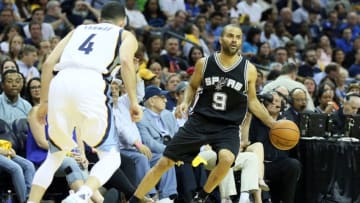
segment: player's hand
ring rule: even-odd
[[[141,120],[142,118],[143,112],[141,107],[137,104],[133,105],[131,105],[130,108],[130,114],[133,122],[137,122]]]
[[[40,123],[41,124],[45,125],[46,123],[46,118],[48,111],[48,106],[47,102],[41,102],[39,105],[39,106],[36,117],[37,117],[37,119]]]
[[[138,145],[137,148],[139,152],[145,155],[148,159],[149,160],[151,160],[152,156],[152,153],[150,149],[145,145],[141,144],[142,145]]]
[[[177,108],[176,106],[175,115],[177,118],[181,118],[183,114],[184,115],[187,115],[189,106],[186,103],[182,102]]]

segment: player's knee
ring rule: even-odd
[[[226,165],[228,166],[232,165],[235,159],[235,157],[233,153],[228,150],[221,150],[219,153],[219,162],[218,164]]]

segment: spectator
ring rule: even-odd
[[[309,17],[307,21],[309,25],[309,32],[311,37],[311,41],[314,42],[318,42],[319,40],[320,35],[321,31],[321,28],[319,20],[319,12],[314,9],[310,9],[309,12]]]
[[[346,28],[350,28],[352,33],[352,40],[353,40],[360,35],[360,26],[358,20],[358,14],[354,11],[350,11],[352,12],[348,12],[346,20],[346,23],[342,24],[341,29],[342,30]]]
[[[275,80],[271,82],[264,86],[262,92],[268,92],[275,88],[279,86],[282,86],[287,87],[288,91],[291,91],[296,88],[301,89],[306,93],[306,98],[307,103],[305,103],[305,107],[307,110],[314,111],[314,105],[312,100],[306,88],[303,84],[296,81],[295,80],[297,76],[297,67],[293,64],[287,64],[285,65],[284,65],[281,71],[281,75]]]
[[[286,48],[284,47],[279,47],[274,50],[274,63],[278,63],[282,66],[287,63],[288,59],[288,52]]]
[[[245,42],[243,42],[242,55],[250,59],[252,57],[256,55],[258,51],[258,49],[257,45],[260,41],[260,38],[261,30],[255,27],[251,27],[247,33]]]
[[[184,0],[175,0],[171,1],[165,0],[159,0],[159,4],[162,11],[166,14],[168,18],[170,18],[175,17],[173,16],[177,14],[175,13],[179,11],[180,10],[182,11],[186,11],[185,3]]]
[[[346,92],[347,86],[346,81],[349,77],[349,74],[347,70],[342,67],[340,67],[338,77],[335,78],[336,86],[336,92],[335,92],[337,97],[340,98],[340,99],[342,102],[344,98],[346,94]]]
[[[1,42],[0,45],[0,49],[3,53],[7,54],[9,52],[9,48],[10,40],[16,35],[20,35],[21,33],[21,28],[16,24],[11,24],[4,29],[2,33],[1,33],[3,37]]]
[[[179,57],[177,55],[179,51],[179,40],[173,37],[171,37],[166,40],[165,44],[165,48],[166,52],[165,54],[160,55],[159,60],[163,68],[165,69],[164,72],[174,73],[179,71],[182,70],[186,70],[188,67],[188,63],[187,65],[186,61]]]
[[[147,54],[148,58],[158,58],[161,54],[163,50],[163,42],[162,38],[158,35],[150,35],[149,39],[147,40],[146,51],[147,49]]]
[[[164,76],[162,72],[162,67],[160,63],[158,61],[154,60],[149,60],[148,64],[147,65],[147,69],[151,71],[156,77],[154,79],[154,83],[151,84],[154,85],[158,87],[160,87],[162,80],[162,79]],[[146,81],[145,84],[147,87]]]
[[[264,26],[264,30],[261,32],[260,39],[261,42],[268,42],[270,46],[271,50],[273,50],[278,47],[280,46],[280,41],[279,43],[278,38],[274,33],[274,27],[273,23],[267,22],[265,22]]]
[[[339,37],[340,35],[341,22],[338,17],[338,13],[336,11],[332,11],[327,14],[327,17],[322,24],[322,27],[324,34],[333,38]]]
[[[339,65],[344,68],[348,69],[348,67],[346,67],[345,58],[345,52],[343,50],[336,48],[333,50],[332,57],[333,62],[337,63]]]
[[[20,60],[20,53],[23,48],[24,44],[24,40],[22,36],[17,34],[11,38],[9,42],[9,51],[8,56],[9,54],[10,58],[16,61]]]
[[[37,21],[33,21],[29,23],[30,38],[26,38],[24,42],[26,44],[34,46],[38,49],[40,48],[40,43],[43,39],[42,34],[42,30],[41,23],[35,22]]]
[[[317,85],[315,81],[312,77],[306,77],[303,82],[309,94],[313,101],[315,101],[317,94]]]
[[[185,39],[186,39],[192,42],[193,43],[185,42],[185,44],[183,46],[183,55],[185,56],[189,56],[190,49],[195,46],[201,47],[204,56],[208,56],[210,55],[210,51],[205,41],[201,38],[200,33],[198,27],[194,24],[190,24],[186,26],[185,31]]]
[[[294,22],[293,21],[293,13],[291,9],[286,7],[284,8],[282,8],[280,12],[280,18],[282,22],[283,22],[286,29],[291,35],[291,36],[295,36],[298,32],[298,24]]]
[[[311,39],[309,31],[309,25],[305,22],[301,22],[303,23],[299,24],[298,33],[295,35],[294,36],[293,41],[295,42],[298,52],[302,53],[305,50],[307,43],[308,45],[311,41]]]
[[[355,60],[354,64],[351,65],[349,69],[349,73],[350,77],[351,77],[355,78],[360,79],[360,49],[358,49],[355,56]]]
[[[44,63],[47,57],[51,52],[52,51],[51,46],[51,44],[49,40],[42,40],[40,43],[40,47],[38,51],[38,58],[37,65],[37,69],[41,71],[43,63]]]
[[[257,67],[261,67],[262,70],[267,69],[265,70],[270,70],[271,58],[271,51],[270,46],[268,42],[263,42],[258,44],[258,53],[249,60]]]
[[[16,154],[16,151],[12,147],[10,140],[2,140],[2,143],[0,147],[0,170],[8,173],[11,177],[12,183],[14,187],[17,197],[18,202],[26,202],[28,196],[35,171],[34,165],[28,160]],[[1,131],[9,130],[11,127],[6,125],[1,119]],[[9,132],[11,137],[12,132]],[[3,98],[0,99],[3,100]]]
[[[26,81],[28,81],[33,77],[40,77],[40,74],[38,70],[34,65],[37,60],[37,49],[33,46],[29,45],[25,45],[21,51],[20,56],[20,60],[16,62],[18,63],[20,74],[21,72],[26,79]]]
[[[332,117],[333,121],[332,133],[335,134],[340,135],[344,135],[346,130],[345,128],[346,116],[355,115],[359,111],[360,107],[360,98],[358,94],[356,93],[349,93],[345,98],[343,107],[333,113]]]
[[[323,72],[316,73],[314,77],[313,77],[317,85],[320,85],[321,81],[325,78],[327,77],[328,78],[332,80],[330,81],[334,82],[337,77],[339,77],[339,71],[340,67],[339,65],[334,63],[331,63],[325,67],[325,71]]]
[[[39,77],[33,77],[27,82],[26,89],[26,98],[29,103],[33,106],[35,106],[40,103],[40,97],[41,81]]]
[[[67,17],[70,23],[76,27],[79,25],[83,24],[85,21],[89,21],[92,23],[97,23],[100,17],[100,12],[96,9],[92,7],[89,3],[83,0],[76,0],[74,3],[72,10],[68,13]]]
[[[275,34],[279,41],[280,45],[280,47],[284,47],[289,40],[290,42],[290,38],[292,38],[292,35],[287,31],[283,22],[282,21],[278,21],[274,24],[275,30]]]
[[[200,58],[204,57],[204,53],[202,48],[200,47],[194,46],[190,49],[187,59],[188,57],[189,68],[187,69],[192,68],[194,68],[196,63]]]
[[[187,17],[187,13],[183,10],[178,10],[177,12],[176,10],[174,17],[172,21],[168,21],[168,23],[163,27],[163,31],[165,32],[167,31],[174,32],[182,36],[184,35],[184,28],[186,24]]]
[[[165,88],[168,92],[166,94],[166,98],[167,100],[166,105],[166,109],[170,111],[174,111],[173,110],[176,106],[177,101],[176,100],[176,88],[177,86],[180,82],[180,78],[178,74],[170,74],[167,78],[167,79],[166,83]]]
[[[145,18],[145,17],[142,12],[135,8],[135,0],[125,0],[126,4],[126,14],[129,21],[128,23],[131,28],[142,30],[149,31],[153,28],[152,27],[148,25],[148,23]]]
[[[289,63],[293,63],[294,64],[298,67],[301,65],[302,61],[300,60],[300,56],[298,55],[301,55],[297,52],[298,50],[294,41],[288,41],[285,45],[285,47],[288,53],[288,58],[287,62]]]
[[[61,12],[60,2],[59,2],[55,0],[50,0],[46,5],[46,16],[45,14],[44,22],[50,23],[51,24],[56,35],[61,37],[65,37],[65,36],[68,32],[74,28],[74,27],[69,21],[66,16],[66,14]]]
[[[44,16],[45,18],[44,12],[45,11],[40,8],[37,8],[33,10],[32,13],[31,21],[37,22],[41,24],[42,39],[47,40],[48,40],[56,35],[55,34],[52,26],[50,25],[52,24],[46,23],[44,21]],[[29,24],[28,24],[23,27],[23,28],[26,38],[31,38],[31,34],[29,30]]]
[[[223,15],[221,12],[216,11],[212,13],[211,14],[209,17],[209,23],[206,24],[206,29],[205,27],[207,38],[205,39],[208,39],[210,49],[215,50],[217,50],[217,43],[223,29],[222,23]]]
[[[320,54],[318,58],[319,62],[325,66],[332,62],[332,49],[331,42],[328,36],[326,35],[322,35],[318,44],[318,46]]]
[[[185,0],[185,7],[188,14],[192,19],[199,15],[200,13],[200,9],[199,2],[196,0]]]
[[[294,122],[299,126],[300,122],[300,113],[308,111],[306,109],[307,103],[310,98],[307,97],[307,91],[305,91],[301,88],[295,88],[289,92],[289,96],[288,100],[290,105],[289,109],[286,110],[283,114],[284,118],[288,120],[290,120]]]
[[[14,70],[18,72],[19,70],[19,68],[14,60],[10,59],[4,59],[6,60],[2,61],[0,68],[0,73],[1,77],[7,70]],[[1,82],[1,78],[0,80]]]
[[[336,47],[341,49],[342,50],[346,53],[351,52],[352,50],[352,32],[350,27],[346,27],[348,28],[344,28],[341,33],[342,33],[341,37],[340,37],[336,39],[335,40]]]
[[[299,67],[298,75],[302,77],[314,77],[316,74],[321,72],[320,68],[318,67],[317,62],[316,51],[313,49],[308,49],[304,51],[304,64]]]
[[[237,7],[239,11],[239,14],[243,15],[246,14],[250,16],[250,22],[253,24],[259,24],[260,22],[260,21],[262,10],[259,4],[257,3],[253,0],[244,0],[246,1],[242,1],[237,4]]]
[[[335,92],[331,89],[325,90],[327,89],[321,88],[320,88],[318,92],[317,99],[315,102],[316,107],[315,112],[321,113],[330,114],[339,109],[338,105],[334,102]]]
[[[148,24],[153,27],[157,28],[161,28],[165,25],[167,20],[167,16],[161,11],[160,6],[158,0],[149,0],[147,1],[146,1],[143,13]]]
[[[6,70],[2,75],[2,79],[1,84],[3,92],[0,96],[0,118],[6,122],[11,125],[14,120],[23,118],[27,118],[29,112],[31,108],[31,104],[21,97],[20,93],[24,85],[23,79],[20,74],[20,73],[15,70]]]
[[[4,9],[0,9],[0,29],[1,31],[5,29],[6,27],[16,23],[15,16],[13,10],[10,8],[2,8]]]

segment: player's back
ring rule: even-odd
[[[121,34],[122,28],[108,23],[99,23],[101,24],[82,25],[76,28],[65,48],[60,59],[60,61],[56,66],[55,70],[60,70],[70,68],[75,68],[92,69],[98,72],[103,73],[107,73],[107,68],[111,66],[118,53],[121,40]]]

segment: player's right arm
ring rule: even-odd
[[[50,82],[53,76],[53,73],[54,67],[59,60],[63,51],[70,39],[73,33],[74,32],[70,32],[69,34],[58,43],[54,49],[47,58],[42,67],[41,82],[40,101],[39,110],[38,108],[37,117],[38,119],[41,124],[45,124],[45,119],[47,112],[48,93],[49,91]]]
[[[180,108],[177,108],[177,111],[181,111],[175,113],[178,114],[182,115],[188,111],[188,108],[192,103],[194,99],[196,93],[200,85],[203,78],[203,70],[205,62],[205,58],[202,58],[198,60],[195,65],[195,70],[191,78],[190,79],[189,84],[185,91],[184,95],[184,99],[182,103],[180,104]]]
[[[130,110],[131,116],[133,121],[137,121],[141,120],[142,116],[142,111],[138,103],[136,93],[136,71],[134,63],[134,57],[138,47],[138,43],[135,37],[131,32],[124,30],[122,34],[122,42],[120,48],[120,55],[121,73],[124,84],[128,95],[130,100]]]

